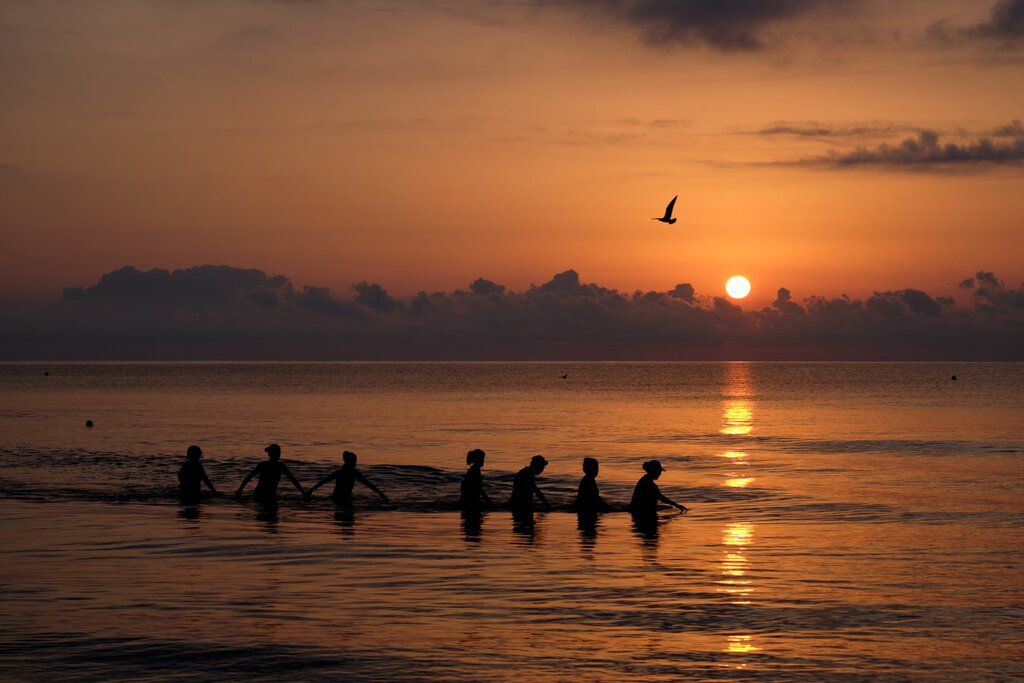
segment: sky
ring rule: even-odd
[[[1024,285],[1024,0],[550,0],[350,0],[9,0],[0,5],[0,297],[7,319],[56,343],[87,334],[70,321],[86,299],[64,291],[88,291],[124,268],[171,273],[214,264],[284,279],[293,298],[309,288],[342,307],[363,305],[358,283],[378,288],[401,305],[372,315],[408,313],[418,293],[468,291],[479,278],[525,297],[567,273],[632,302],[638,290],[713,311],[718,299],[749,316],[791,302],[810,312],[812,300],[868,302],[884,293],[922,292],[943,311],[974,312],[998,284],[1003,307]],[[743,301],[724,300],[724,282],[735,273],[749,277],[754,291]],[[651,221],[677,193],[676,225]],[[693,301],[667,295],[683,283],[697,293]],[[110,325],[127,313],[108,310]]]

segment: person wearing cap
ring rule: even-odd
[[[654,459],[643,463],[645,474],[636,484],[629,507],[631,513],[636,516],[651,517],[656,515],[659,502],[663,502],[685,512],[688,508],[671,500],[662,493],[656,482],[665,469],[658,460]]]
[[[198,445],[190,445],[187,450],[185,462],[181,466],[177,474],[180,487],[180,494],[183,500],[198,500],[201,496],[201,484],[205,483],[212,493],[219,496],[219,492],[213,485],[200,461],[203,452]]]
[[[491,505],[491,501],[485,490],[481,471],[485,461],[485,452],[480,449],[473,449],[466,454],[466,462],[469,466],[460,487],[460,507],[465,510],[478,510],[482,507]]]
[[[300,493],[305,495],[305,491],[286,465],[280,461],[281,449],[278,444],[271,444],[264,449],[268,456],[267,460],[256,465],[250,473],[246,475],[235,494],[236,498],[240,496],[248,482],[254,477],[260,476],[253,496],[257,500],[266,502],[275,500],[281,475],[284,474]]]
[[[578,489],[578,494],[575,505],[577,512],[581,514],[593,514],[610,511],[612,507],[600,496],[596,478],[599,472],[599,464],[596,458],[586,456],[583,460],[583,468],[584,476],[581,480]]]
[[[542,455],[534,455],[529,465],[520,470],[514,477],[510,504],[513,511],[533,511],[534,495],[540,499],[545,509],[550,509],[550,506],[544,495],[536,485],[536,476],[542,473],[548,462]]]
[[[357,455],[353,452],[347,450],[343,452],[343,466],[324,478],[306,492],[306,497],[310,497],[317,489],[333,480],[336,482],[331,498],[338,505],[348,507],[352,506],[352,491],[357,480],[379,495],[384,502],[388,502],[388,498],[371,482],[362,475],[357,469]]]

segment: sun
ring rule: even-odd
[[[732,277],[726,282],[725,287],[727,293],[731,298],[738,299],[743,299],[751,292],[751,286],[749,280],[743,276],[737,275]]]

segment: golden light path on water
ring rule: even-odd
[[[754,542],[754,525],[744,521],[728,522],[722,533],[723,556],[719,565],[722,577],[718,582],[718,591],[727,594],[734,605],[751,605],[755,589],[749,575],[749,562],[746,551]],[[739,437],[751,436],[753,429],[753,393],[748,366],[742,362],[728,365],[726,395],[723,410],[721,434]],[[719,454],[729,465],[724,485],[730,488],[745,488],[756,480],[750,473],[750,464],[747,453],[742,450],[728,450]],[[756,652],[762,649],[755,643],[752,634],[727,634],[724,651],[731,654],[742,654]],[[746,664],[740,663],[735,668],[743,669]]]

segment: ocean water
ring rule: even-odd
[[[1023,680],[1024,672],[1024,364],[778,363],[204,363],[62,364],[0,364],[0,678],[15,680],[349,680],[354,681]],[[392,498],[388,505],[357,485],[357,509],[339,510],[321,497],[306,502],[284,482],[276,508],[226,496],[187,506],[177,501],[175,472],[189,443],[203,446],[205,467],[218,488],[231,493],[271,441],[282,445],[284,459],[306,487],[339,465],[342,449],[358,452],[361,470]],[[665,511],[657,528],[637,529],[624,511],[605,514],[591,527],[569,510],[585,455],[601,460],[601,494],[620,509],[649,457],[663,461],[662,491],[692,508],[688,515]],[[485,479],[493,499],[506,499],[513,473],[540,452],[552,463],[539,481],[556,509],[517,522],[501,507],[467,520],[454,508],[467,449],[486,449]]]

